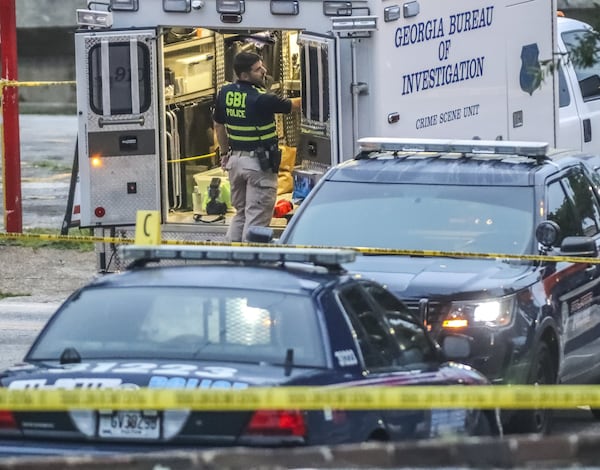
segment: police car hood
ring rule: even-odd
[[[355,262],[345,265],[349,271],[362,274],[383,284],[398,295],[409,298],[451,295],[455,293],[476,292],[486,291],[490,295],[504,293],[503,286],[510,285],[511,289],[533,282],[534,269],[531,263],[502,259],[479,259],[405,256],[389,255],[363,255],[357,257]]]

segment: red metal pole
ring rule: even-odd
[[[2,113],[0,124],[0,139],[2,157],[4,206],[4,225],[7,232],[16,233],[22,233],[22,209],[21,186],[20,157],[19,114],[18,97],[18,87],[13,85],[2,85],[1,80],[17,81],[17,75],[18,63],[17,58],[16,13],[15,0],[0,0],[0,109]]]

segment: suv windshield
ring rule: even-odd
[[[329,181],[326,185],[321,186],[301,213],[302,223],[289,226],[284,242],[288,244],[374,247],[410,250],[463,251],[478,253],[494,253],[519,254],[531,253],[534,219],[534,200],[532,187],[498,186],[479,186],[357,183]]]
[[[253,362],[284,363],[288,349],[293,349],[294,364],[300,366],[325,367],[326,363],[316,311],[310,297],[271,292],[234,289],[154,287],[123,287],[119,288],[88,288],[71,300],[56,314],[28,356],[30,360],[58,360],[66,348],[74,348],[83,360],[109,358],[151,358]]]

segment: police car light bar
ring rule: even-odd
[[[549,144],[542,142],[508,141],[484,140],[456,140],[434,139],[388,138],[381,138],[371,137],[358,139],[358,144],[361,152],[385,151],[400,152],[435,152],[458,153],[515,155],[530,157],[543,157],[547,155]]]
[[[222,246],[183,246],[159,245],[153,246],[123,245],[119,247],[121,257],[132,262],[146,260],[190,260],[233,261],[260,262],[289,262],[310,263],[323,266],[335,266],[345,263],[353,262],[356,257],[356,252],[350,249],[334,248],[297,248],[276,246],[272,247],[244,247]]]

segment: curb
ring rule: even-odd
[[[593,435],[540,437],[532,435],[509,438],[476,438],[427,440],[397,443],[368,443],[356,445],[324,446],[301,448],[269,449],[257,449],[235,448],[190,452],[185,451],[139,454],[124,454],[105,457],[84,456],[32,458],[13,457],[0,460],[0,469],[54,470],[76,468],[80,470],[106,468],[110,466],[111,470],[240,469],[277,469],[294,468],[298,469],[359,468],[431,468],[435,467],[490,468],[529,468],[539,466],[546,468],[561,468],[579,466],[598,466],[600,461],[600,436]]]
[[[58,301],[38,301],[16,300],[12,300],[10,298],[0,300],[0,314],[5,313],[24,313],[47,314],[54,313],[62,303]]]

